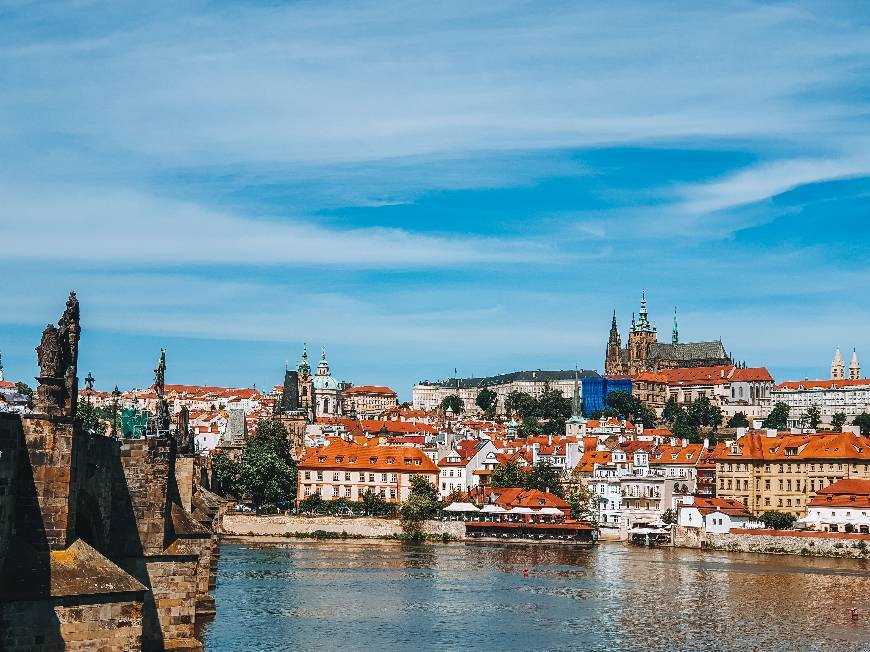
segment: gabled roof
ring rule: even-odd
[[[870,439],[853,433],[791,434],[778,434],[772,438],[763,433],[747,433],[736,442],[737,452],[733,452],[731,447],[717,445],[713,458],[720,462],[745,460],[762,461],[832,460],[870,460]]]
[[[718,511],[731,516],[751,516],[751,514],[742,502],[733,499],[717,498],[695,497],[694,502],[692,506],[696,507],[703,516]]]
[[[833,483],[823,489],[819,490],[809,504],[810,507],[850,507],[858,509],[864,509],[870,507],[870,480],[852,479],[844,479]]]

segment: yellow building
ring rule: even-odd
[[[716,496],[739,500],[755,515],[768,511],[781,511],[800,517],[806,516],[808,504],[818,491],[843,478],[870,479],[870,438],[851,433],[793,434],[754,432],[740,437],[731,445],[719,444],[713,455],[716,466]]]

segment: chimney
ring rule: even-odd
[[[553,442],[553,436],[551,433],[548,437],[548,446],[552,446]]]
[[[768,438],[772,438],[777,436],[778,433],[776,428],[769,428],[767,429],[766,430],[766,435]]]
[[[709,438],[705,438],[703,441],[703,449],[705,450],[709,449],[710,445]]]

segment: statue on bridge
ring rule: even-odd
[[[79,304],[74,292],[70,292],[65,311],[58,322],[58,326],[49,323],[43,332],[40,344],[36,349],[40,371],[35,408],[36,412],[54,416],[63,416],[71,418],[75,416],[78,396],[77,362],[79,341],[81,332],[79,320]]]

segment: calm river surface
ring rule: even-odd
[[[556,545],[476,544],[409,545],[377,541],[318,542],[305,540],[272,544],[223,543],[216,592],[217,616],[203,631],[207,652],[271,650],[440,650],[806,650],[870,650],[870,563],[857,561],[664,549],[650,550],[608,543],[591,550]],[[851,623],[848,608],[856,605],[862,614],[858,624]]]

